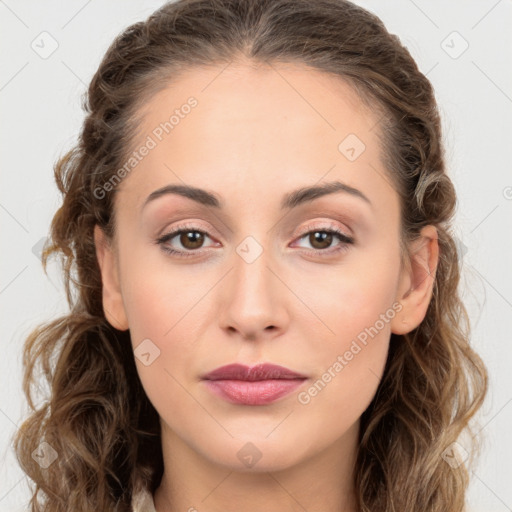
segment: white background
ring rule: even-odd
[[[472,342],[487,364],[491,379],[490,395],[479,418],[486,440],[480,462],[472,477],[469,498],[472,511],[503,512],[512,510],[512,441],[509,434],[512,423],[512,264],[512,173],[510,163],[512,111],[512,2],[508,0],[453,1],[401,0],[386,1],[369,0],[356,2],[379,15],[391,32],[398,34],[433,84],[442,113],[449,171],[459,193],[459,205],[456,228],[464,264],[465,295],[473,324]],[[0,211],[2,250],[0,264],[0,377],[0,511],[24,511],[29,494],[22,472],[17,466],[9,442],[26,409],[21,390],[21,350],[24,339],[37,324],[65,312],[66,302],[56,266],[52,264],[47,278],[36,255],[39,241],[48,234],[50,221],[60,203],[51,168],[58,157],[73,144],[82,122],[81,97],[111,40],[125,27],[146,17],[164,2],[124,0],[22,1],[0,0],[0,46],[1,164]],[[39,42],[45,30],[59,43],[56,51],[44,60],[30,46]],[[458,55],[467,43],[467,50]]]

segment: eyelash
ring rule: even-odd
[[[318,228],[319,227],[306,226],[306,231],[297,238],[301,240],[308,235],[315,232],[329,233],[335,235],[342,243],[333,250],[327,249],[315,249],[307,250],[308,254],[322,257],[340,253],[348,250],[348,246],[354,243],[354,239],[342,232],[339,228],[334,225],[329,225],[331,226]],[[155,241],[165,253],[182,258],[194,257],[202,249],[193,250],[189,250],[185,252],[176,250],[171,248],[165,244],[176,236],[184,232],[195,232],[208,236],[208,233],[192,225],[178,225],[174,230],[161,236]]]

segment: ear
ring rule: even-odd
[[[439,255],[438,237],[437,230],[434,226],[428,225],[421,230],[419,238],[413,241],[409,249],[410,259],[402,270],[397,291],[396,300],[402,305],[402,309],[397,313],[391,322],[391,331],[395,334],[405,334],[415,329],[424,320],[432,295]]]
[[[102,281],[102,297],[104,313],[109,323],[116,329],[123,331],[128,329],[128,323],[119,284],[119,273],[117,260],[114,249],[101,228],[97,225],[94,226],[94,238],[97,258],[101,273]]]

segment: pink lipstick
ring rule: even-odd
[[[232,364],[215,369],[202,377],[208,388],[214,393],[232,403],[243,405],[263,405],[271,403],[290,393],[303,384],[307,377],[282,366],[270,364],[261,364],[251,367],[238,364]]]

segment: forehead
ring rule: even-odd
[[[234,63],[227,65],[190,69],[152,97],[139,110],[140,122],[134,147],[135,152],[151,140],[151,147],[122,182],[120,188],[130,194],[132,203],[141,204],[152,190],[170,183],[182,183],[219,191],[241,189],[256,193],[270,188],[295,189],[297,184],[310,185],[329,173],[329,179],[343,178],[350,185],[360,184],[364,177],[376,173],[368,166],[380,165],[380,142],[375,129],[377,117],[361,99],[350,84],[339,78],[308,67],[289,63],[274,64]],[[347,149],[361,154],[354,160]]]
[[[303,65],[288,63],[260,64],[232,63],[227,65],[196,68],[183,72],[144,104],[140,109],[143,121],[138,131],[139,137],[151,132],[172,116],[173,112],[181,110],[192,96],[197,102],[186,123],[180,114],[181,130],[173,130],[173,139],[179,137],[184,125],[193,125],[194,131],[201,129],[200,136],[207,132],[212,138],[218,132],[222,137],[241,128],[250,129],[249,123],[259,123],[257,127],[263,131],[262,135],[275,133],[274,120],[289,121],[291,135],[306,134],[304,129],[309,127],[309,133],[340,132],[347,128],[360,129],[362,135],[365,129],[374,125],[375,121],[372,109],[362,101],[351,84],[341,78]]]

